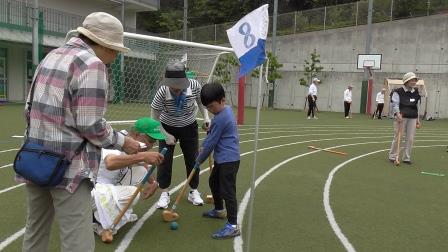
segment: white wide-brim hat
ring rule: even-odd
[[[418,78],[415,73],[411,72],[406,73],[403,77],[403,84],[404,84],[409,81],[413,79],[419,80],[418,79]]]
[[[128,52],[131,50],[123,45],[123,32],[124,32],[122,24],[118,19],[111,15],[107,13],[103,12],[95,12],[88,15],[83,22],[82,27],[78,27],[77,31],[90,39],[98,44],[102,46],[116,51],[124,52]]]

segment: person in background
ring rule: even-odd
[[[352,85],[348,85],[348,87],[344,92],[344,110],[345,118],[347,119],[351,118],[350,113],[351,106],[352,100],[352,90],[353,86]]]
[[[375,111],[373,115],[372,114],[372,118],[373,120],[376,116],[378,119],[382,119],[382,113],[384,106],[384,97],[386,89],[384,88],[379,92],[377,93],[376,100],[377,106]]]
[[[321,81],[317,78],[315,76],[312,80],[312,82],[309,87],[309,90],[307,98],[309,107],[307,117],[308,115],[307,119],[312,119],[310,118],[317,119],[318,119],[316,115],[315,117],[315,113],[317,98],[317,84],[321,83],[319,82]]]

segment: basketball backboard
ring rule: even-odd
[[[358,54],[357,64],[357,68],[359,69],[363,69],[367,67],[368,67],[372,70],[380,70],[381,68],[381,66],[382,54]]]

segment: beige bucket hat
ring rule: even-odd
[[[78,27],[77,31],[90,39],[100,45],[113,50],[123,52],[128,52],[131,50],[123,45],[123,27],[121,23],[118,19],[111,15],[107,13],[103,12],[95,12],[88,15],[83,22],[82,27]]]
[[[413,79],[419,80],[418,79],[418,78],[415,73],[411,72],[407,72],[409,73],[404,74],[403,79],[403,83],[405,83]]]

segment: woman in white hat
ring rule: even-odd
[[[397,147],[397,143],[402,140],[398,138],[399,132],[405,136],[405,140],[403,158],[403,163],[411,165],[411,154],[416,128],[420,126],[418,105],[421,98],[417,89],[415,89],[418,79],[414,72],[408,72],[403,77],[404,86],[393,91],[392,98],[392,109],[395,117],[394,126],[394,136],[389,154],[389,160],[393,163],[399,154]]]
[[[71,38],[66,44],[50,52],[42,61],[37,68],[29,98],[30,105],[27,109],[29,117],[29,134],[27,141],[39,144],[48,149],[65,155],[67,159],[72,159],[61,183],[53,187],[40,187],[18,176],[17,181],[26,182],[28,213],[22,251],[47,251],[52,222],[55,217],[60,229],[61,251],[94,251],[95,242],[91,226],[92,218],[91,191],[98,172],[101,148],[120,149],[129,154],[137,153],[140,147],[138,142],[113,130],[104,118],[106,112],[108,83],[106,64],[112,63],[119,52],[130,51],[123,44],[123,27],[119,20],[111,15],[103,12],[96,12],[87,16],[78,30],[80,36]]]

